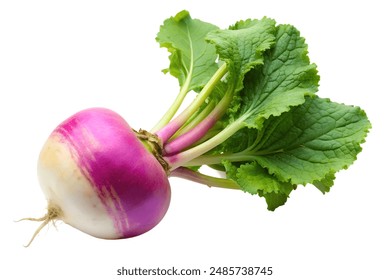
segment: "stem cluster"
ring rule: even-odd
[[[172,176],[177,176],[208,185],[237,189],[238,185],[231,180],[212,177],[191,170],[185,167],[193,164],[202,165],[202,156],[223,142],[244,126],[239,122],[234,122],[223,129],[213,133],[213,128],[225,113],[228,108],[233,97],[233,89],[228,89],[222,98],[217,102],[208,100],[208,98],[218,84],[228,72],[228,68],[225,62],[218,69],[213,76],[187,108],[174,118],[173,117],[180,107],[184,100],[183,95],[185,95],[182,87],[182,89],[172,105],[151,131],[162,142],[162,157],[169,166],[169,171]]]

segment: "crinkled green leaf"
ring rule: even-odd
[[[268,206],[268,210],[274,211],[278,207],[285,204],[289,195],[294,188],[294,186],[289,183],[279,181],[277,178],[269,174],[266,169],[263,168],[255,162],[244,164],[238,167],[227,161],[224,162],[228,177],[238,183],[242,190],[251,194],[256,194],[265,198]]]
[[[216,151],[219,153],[226,153],[228,154],[241,152],[245,150],[249,147],[254,144],[261,135],[262,131],[253,128],[249,128],[245,127],[237,132],[218,147],[217,147]]]
[[[218,68],[216,63],[217,55],[214,46],[209,44],[205,41],[205,36],[211,31],[219,28],[216,26],[196,19],[192,19],[187,11],[182,11],[175,16],[165,20],[158,33],[156,39],[160,44],[161,47],[167,48],[170,53],[170,67],[163,72],[169,72],[178,79],[181,87],[187,83],[188,91],[193,90],[198,90],[204,86],[212,76]]]
[[[313,185],[324,194],[330,191],[330,188],[333,186],[335,178],[335,174],[333,173],[329,173],[331,174],[327,174],[322,180],[316,181],[313,182]]]
[[[332,102],[327,99],[316,98],[307,98],[304,104],[294,108],[280,116],[270,118],[264,125],[264,135],[257,148],[257,160],[262,167],[266,168],[280,180],[294,184],[305,184],[315,182],[325,192],[330,186],[334,173],[349,166],[355,160],[368,131],[371,126],[364,111],[358,107],[348,106]]]
[[[277,29],[275,45],[264,54],[264,65],[260,66],[248,73],[245,78],[243,91],[241,92],[242,100],[241,110],[237,114],[236,118],[244,116],[244,122],[248,127],[261,128],[263,121],[271,116],[277,116],[284,112],[288,111],[292,106],[296,106],[305,102],[305,96],[310,96],[314,95],[318,87],[319,78],[315,64],[311,64],[307,54],[307,46],[304,39],[295,27],[288,25],[279,25]]]
[[[210,43],[214,44],[220,60],[221,60],[227,63],[229,72],[228,79],[235,91],[241,90],[244,77],[247,72],[254,67],[263,63],[263,55],[264,51],[270,48],[274,44],[275,36],[275,21],[268,18],[264,18],[261,20],[249,20],[237,22],[235,25],[226,30],[216,30],[209,33],[207,39]]]

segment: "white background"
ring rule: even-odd
[[[388,264],[390,259],[389,228],[390,203],[388,126],[389,64],[389,21],[385,1],[238,1],[0,1],[0,177],[1,198],[0,279],[119,279],[115,272],[120,267],[167,268],[199,268],[206,271],[212,266],[273,266],[274,274],[268,277],[224,277],[220,279],[317,279],[390,279]],[[96,106],[108,107],[122,114],[134,128],[150,129],[163,113],[178,92],[176,79],[160,72],[168,63],[167,54],[154,40],[160,23],[182,9],[188,9],[193,16],[225,28],[239,19],[272,17],[279,23],[291,23],[299,29],[309,45],[310,59],[317,64],[321,77],[320,96],[348,104],[358,105],[365,109],[373,125],[363,151],[350,169],[340,172],[331,192],[324,196],[313,187],[301,187],[293,193],[287,204],[274,212],[267,211],[264,200],[241,192],[209,188],[180,180],[171,180],[172,198],[170,209],[161,223],[150,232],[132,239],[112,241],[100,240],[86,235],[60,222],[43,230],[29,248],[23,248],[38,225],[32,222],[14,223],[18,218],[43,215],[46,205],[36,178],[36,162],[41,146],[57,124],[80,109]],[[155,277],[139,276],[139,279],[159,279]],[[200,279],[215,279],[205,274]]]

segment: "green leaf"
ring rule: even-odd
[[[186,86],[186,91],[201,89],[209,80],[218,68],[216,63],[217,55],[214,47],[205,41],[205,37],[211,31],[219,28],[217,26],[191,18],[188,11],[181,11],[175,16],[165,20],[158,33],[156,39],[160,44],[161,47],[167,48],[170,53],[170,67],[163,72],[168,72],[178,79],[181,87]]]
[[[271,116],[277,116],[284,112],[288,111],[291,107],[299,105],[305,102],[305,96],[313,96],[318,88],[319,77],[317,73],[316,64],[311,64],[307,54],[307,46],[303,37],[301,37],[299,31],[291,25],[279,25],[277,29],[275,45],[265,53],[264,65],[253,70],[246,77],[244,83],[244,88],[241,93],[242,99],[242,106],[241,110],[236,117],[244,116],[244,122],[248,127],[261,128],[263,121]]]
[[[216,30],[209,33],[206,39],[211,43],[215,45],[217,53],[219,54],[219,59],[227,63],[229,72],[228,79],[235,91],[241,90],[243,86],[243,80],[246,73],[255,66],[263,63],[263,55],[264,51],[270,48],[274,43],[275,21],[266,17],[261,20],[252,20],[240,21],[238,22],[227,30]]]
[[[285,204],[289,195],[294,188],[294,186],[289,183],[279,181],[277,178],[269,174],[266,169],[263,168],[255,162],[244,164],[238,167],[227,161],[224,162],[228,178],[237,182],[240,186],[242,190],[251,194],[255,194],[265,198],[268,206],[268,210],[274,211],[278,207]]]
[[[261,138],[262,131],[253,128],[249,128],[245,127],[238,131],[228,139],[219,146],[212,152],[217,153],[223,153],[227,154],[238,153],[242,152],[246,150],[252,145],[254,145],[257,140],[258,142],[258,138]]]
[[[302,105],[294,108],[278,117],[272,117],[264,123],[264,133],[262,139],[256,149],[257,160],[260,165],[266,168],[280,180],[294,184],[301,184],[314,183],[322,191],[328,191],[333,182],[334,173],[352,164],[361,150],[361,144],[365,141],[365,137],[371,126],[364,111],[358,107],[348,106],[332,102],[328,99],[314,98],[306,98],[306,102]]]
[[[333,173],[329,173],[331,174],[327,174],[322,180],[316,181],[313,182],[313,185],[324,194],[330,191],[330,188],[333,186],[335,178],[335,174]]]

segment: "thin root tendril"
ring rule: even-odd
[[[17,222],[24,221],[33,221],[42,222],[36,230],[27,245],[24,245],[24,247],[29,247],[41,230],[52,221],[53,222],[58,219],[61,218],[62,214],[62,210],[57,206],[52,204],[53,203],[49,203],[47,210],[47,212],[43,217],[39,218],[24,218],[17,221]]]

